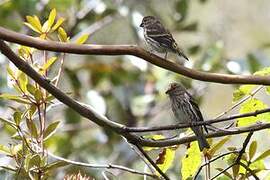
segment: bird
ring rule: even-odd
[[[152,49],[160,53],[165,53],[165,57],[163,58],[167,59],[167,55],[168,51],[171,52],[175,53],[181,57],[182,57],[187,60],[189,60],[182,50],[178,45],[174,39],[172,35],[162,24],[159,19],[153,16],[144,16],[142,20],[140,27],[142,27],[144,31],[144,37],[147,43],[148,44],[149,44]]]
[[[187,91],[184,87],[184,86],[179,83],[171,83],[166,93],[169,97],[171,104],[171,108],[174,114],[174,115],[179,123],[190,123],[191,125],[194,123],[204,121],[202,114],[197,104],[192,97]],[[191,128],[195,134],[196,135],[199,146],[200,151],[203,151],[204,148],[210,148],[210,146],[205,137],[202,126],[192,126]],[[206,126],[204,124],[204,128],[207,133],[208,133]]]

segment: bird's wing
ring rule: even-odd
[[[146,33],[147,33],[148,37],[159,43],[164,47],[166,47],[170,49],[174,49],[173,45],[175,44],[175,41],[172,36],[170,32],[163,27],[162,24],[158,23],[155,24],[149,27]]]
[[[204,121],[203,115],[202,114],[198,106],[198,105],[193,98],[187,91],[186,94],[188,96],[190,104],[191,104],[196,112],[197,115],[199,119],[197,120],[200,121]],[[208,133],[207,127],[204,125],[204,128],[207,133]]]

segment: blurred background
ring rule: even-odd
[[[37,15],[42,20],[46,19],[51,9],[56,8],[59,16],[65,17],[64,28],[73,41],[83,34],[89,34],[88,44],[105,44],[109,45],[126,44],[135,44],[146,48],[143,38],[143,32],[139,25],[143,17],[147,15],[157,16],[171,32],[178,43],[184,50],[191,62],[185,62],[185,66],[203,71],[233,74],[250,74],[270,64],[270,40],[269,36],[270,32],[270,1],[266,0],[249,1],[241,0],[192,0],[83,0],[0,0],[0,25],[4,27],[21,33],[35,36],[35,34],[23,25],[26,15]],[[232,104],[232,92],[239,86],[233,85],[225,85],[193,80],[154,66],[141,59],[131,56],[83,56],[67,54],[64,64],[64,72],[59,86],[62,91],[69,93],[78,101],[91,105],[98,111],[114,121],[130,126],[148,126],[173,124],[174,120],[167,97],[165,92],[170,82],[182,82],[198,102],[205,119],[210,119],[227,110]],[[102,129],[93,123],[81,117],[72,110],[61,104],[56,102],[48,113],[48,121],[61,120],[61,126],[53,138],[46,142],[49,151],[57,155],[73,160],[84,162],[105,164],[110,163],[118,164],[140,170],[144,170],[144,164],[122,138],[109,130]],[[93,169],[69,166],[54,173],[52,177],[62,178],[66,173],[79,172],[99,179],[104,169]],[[5,92],[14,93],[8,82],[6,67],[10,62],[0,53],[0,93]],[[178,148],[175,164],[168,172],[169,176],[176,179],[179,175],[181,158],[187,147],[183,145]],[[1,125],[0,138],[1,143],[7,145],[14,142],[10,137],[13,132],[6,127]],[[0,115],[9,118],[12,112],[9,107],[14,105],[0,100]],[[110,170],[121,179],[127,178],[138,179],[142,178],[128,173]],[[9,159],[3,156],[0,160],[0,165],[9,164]],[[177,59],[174,54],[170,54],[169,59],[173,61]],[[264,93],[258,93],[258,98],[265,98]],[[162,133],[171,137],[176,132]],[[1,171],[2,176],[9,176],[7,172]],[[56,70],[52,70],[50,74],[54,77]],[[13,44],[14,50],[18,49],[18,45]],[[230,141],[232,145],[240,142]],[[261,133],[258,139],[266,134]],[[56,63],[55,69],[60,66]]]

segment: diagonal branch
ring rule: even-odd
[[[19,57],[0,39],[0,50],[9,60],[15,64],[15,66],[34,80],[42,87],[45,89],[57,99],[74,110],[82,116],[86,118],[104,128],[108,128],[118,134],[123,136],[132,144],[143,146],[156,147],[162,147],[182,144],[191,142],[196,140],[196,136],[192,136],[188,137],[172,139],[160,140],[143,139],[127,131],[127,127],[121,124],[114,122],[110,120],[104,116],[99,114],[92,108],[84,106],[77,102],[71,98],[54,86],[46,79],[45,79],[32,68],[28,63],[24,61]],[[229,131],[219,131],[211,133],[206,136],[207,138],[220,137],[228,135],[232,135],[244,133],[252,131],[257,131],[265,129],[270,128],[270,123],[259,123],[261,124],[256,124],[246,127],[236,129]]]
[[[141,48],[135,45],[79,45],[68,43],[64,43],[49,41],[42,40],[25,35],[0,27],[0,39],[28,46],[37,48],[38,49],[59,52],[79,54],[100,55],[132,55],[143,59],[148,62],[160,67],[179,74],[195,79],[203,81],[220,83],[229,84],[251,84],[270,85],[270,80],[269,76],[242,75],[231,75],[214,73],[210,73],[194,70],[166,60],[148,52]]]

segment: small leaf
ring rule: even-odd
[[[27,87],[26,87],[28,83],[28,77],[25,73],[21,72],[18,78],[18,82],[22,91],[25,92],[27,91]]]
[[[40,89],[36,89],[35,92],[34,96],[37,102],[39,102],[41,99],[42,101],[43,95]]]
[[[15,75],[13,71],[13,69],[12,71],[10,67],[7,67],[7,71],[9,75],[12,79],[15,79]]]
[[[62,18],[59,18],[53,27],[52,26],[51,32],[55,31],[55,30],[61,26],[61,25],[65,20],[65,19],[61,17]]]
[[[249,160],[251,161],[255,154],[257,149],[257,142],[256,141],[252,141],[251,145],[250,143],[249,152]]]
[[[61,42],[67,42],[68,39],[67,34],[63,28],[61,27],[59,28],[58,29],[58,37]]]
[[[228,136],[224,138],[210,147],[212,148],[208,150],[208,155],[209,153],[210,157],[213,157],[217,151],[221,148],[222,148],[223,145],[229,140],[231,136]]]
[[[55,20],[56,16],[56,9],[54,9],[56,8],[52,9],[49,15],[48,22],[48,27],[51,28]]]
[[[60,121],[56,121],[52,123],[45,129],[44,134],[44,139],[48,138],[49,137],[55,132],[57,128],[60,123]]]
[[[270,75],[270,67],[265,67],[267,68],[263,68],[263,69],[256,72],[253,74],[256,75],[265,76]]]
[[[256,112],[254,111],[259,110],[267,108],[268,106],[260,100],[256,99],[257,98],[253,98],[249,100],[242,104],[239,112],[242,114],[252,112]],[[258,121],[263,121],[270,122],[270,113],[263,113],[265,114],[260,114],[256,116],[253,116],[241,118],[238,119],[237,126],[247,126],[255,123]]]
[[[47,34],[45,33],[49,32],[50,29],[48,20],[43,24],[42,29],[43,34]]]
[[[156,163],[161,170],[165,173],[171,166],[173,162],[175,155],[175,148],[165,148],[159,153],[158,160],[157,158]],[[159,176],[159,173],[158,174]]]
[[[51,170],[57,169],[64,166],[68,165],[70,164],[64,161],[57,161],[55,162],[54,162],[50,164],[45,167],[45,171],[48,171],[46,172],[51,171],[53,171]]]
[[[57,59],[57,57],[51,57],[51,58],[47,60],[46,64],[43,65],[42,69],[45,71],[50,68],[53,63],[54,65],[54,63]]]
[[[11,155],[10,150],[9,148],[5,146],[0,144],[0,153],[3,154],[7,155]]]
[[[241,99],[245,96],[250,94],[252,90],[257,86],[254,85],[243,85],[241,86],[236,90],[233,92],[233,102],[235,102]]]
[[[27,84],[27,86],[26,87],[28,92],[33,95],[35,94],[36,88],[35,86],[31,84]]]
[[[30,104],[31,103],[27,100],[15,95],[7,94],[1,94],[0,97],[1,98],[8,100],[12,100],[20,103],[26,104]]]
[[[182,179],[186,179],[191,177],[194,176],[194,175],[199,167],[202,161],[201,157],[201,153],[199,149],[197,141],[190,143],[190,148],[188,149],[186,154],[184,158],[182,160],[182,170],[181,168]]]
[[[270,156],[270,149],[268,150],[267,150],[257,157],[253,162],[259,161],[264,159],[269,156]]]
[[[29,130],[31,134],[31,136],[33,136],[35,138],[39,137],[38,136],[37,128],[34,122],[32,122],[34,121],[27,118],[26,119],[26,123]]]
[[[87,34],[85,34],[83,35],[76,40],[77,45],[78,44],[82,44],[88,39],[89,35]]]
[[[29,170],[31,167],[30,168],[29,163],[31,158],[31,154],[27,154],[25,157],[24,164],[24,170],[25,168],[26,172],[29,172]]]
[[[24,22],[24,26],[25,25],[34,31],[38,33],[42,33],[42,32],[38,30],[38,29],[34,27],[29,23]]]
[[[38,154],[34,154],[31,158],[29,164],[29,166],[30,168],[36,166],[36,167],[40,167],[41,159],[40,155]]]
[[[231,179],[238,179],[236,177],[238,176],[240,167],[239,165],[235,165],[232,167],[233,173],[233,177],[235,177]]]
[[[17,124],[15,125],[19,125],[21,121],[22,117],[22,112],[17,111],[15,112],[14,112],[13,116],[14,122]]]
[[[42,28],[39,18],[37,16],[31,17],[33,16],[26,16],[26,18],[27,22],[34,28],[30,28],[37,32],[41,33],[42,32]]]

